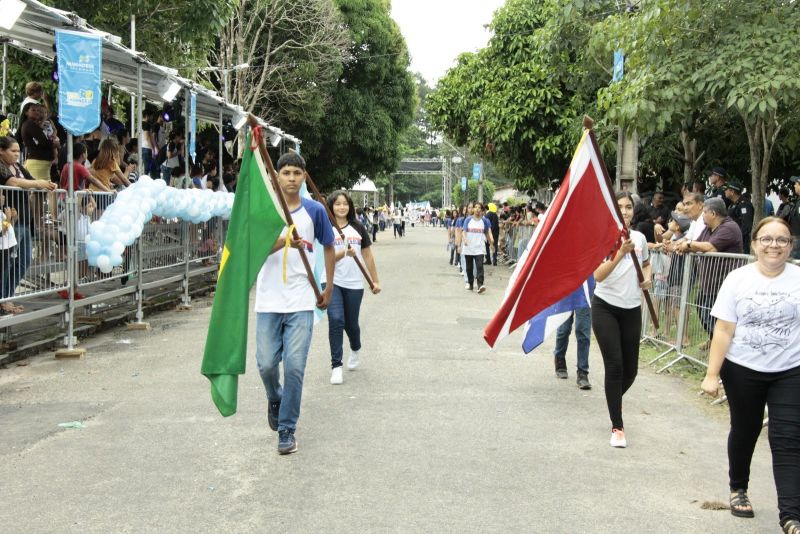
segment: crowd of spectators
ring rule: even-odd
[[[73,138],[73,179],[70,185],[67,146],[67,132],[58,122],[57,108],[52,106],[42,84],[33,80],[27,84],[18,115],[7,118],[4,111],[0,118],[9,135],[0,139],[0,185],[11,188],[2,190],[0,249],[2,264],[1,299],[7,299],[14,295],[35,257],[45,259],[53,256],[51,242],[64,249],[65,242],[64,213],[66,194],[55,189],[79,191],[81,202],[79,222],[86,227],[87,211],[97,218],[114,199],[114,194],[137,181],[142,174],[166,181],[169,186],[228,192],[235,192],[237,165],[226,153],[221,165],[217,147],[198,142],[196,162],[187,155],[187,141],[181,123],[167,120],[156,108],[145,108],[142,124],[142,163],[138,157],[138,132],[132,132],[116,114],[110,102],[102,100],[100,122],[95,131]],[[0,308],[0,313],[21,313],[21,306],[6,302]],[[54,255],[63,259],[65,252],[59,251]]]

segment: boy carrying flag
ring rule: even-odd
[[[277,161],[278,183],[290,211],[299,239],[292,239],[285,226],[273,247],[257,278],[255,309],[257,315],[256,338],[256,357],[258,369],[266,390],[268,402],[268,421],[271,429],[279,431],[278,451],[281,455],[297,452],[297,442],[294,436],[300,411],[304,375],[314,321],[314,306],[324,310],[328,305],[332,291],[335,266],[334,236],[324,208],[319,202],[301,197],[300,190],[305,181],[305,160],[298,154],[289,152]],[[327,285],[320,302],[316,300],[298,249],[304,249],[310,264],[314,265],[314,254],[319,253],[313,246],[315,237],[324,247]],[[280,361],[284,364],[284,385],[280,381]]]

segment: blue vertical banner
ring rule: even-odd
[[[190,96],[189,138],[189,153],[193,162],[197,162],[196,153],[196,126],[197,122],[196,117],[196,93],[191,91]]]
[[[100,124],[100,109],[102,94],[101,86],[102,68],[102,42],[100,37],[71,31],[56,30],[56,45],[59,88],[59,120],[66,130],[74,135],[82,135],[94,131]]]
[[[613,69],[612,82],[618,82],[622,80],[624,75],[624,55],[622,49],[617,49],[614,53],[614,62]]]
[[[462,191],[466,191],[467,189],[467,177],[462,177],[461,180],[461,189]]]
[[[472,180],[477,181],[479,181],[481,177],[481,165],[480,163],[476,163],[473,165],[473,169]]]

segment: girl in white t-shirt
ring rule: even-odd
[[[638,370],[639,344],[641,328],[641,304],[640,289],[648,289],[651,284],[651,277],[648,246],[645,236],[639,232],[630,230],[630,223],[633,217],[634,201],[629,192],[620,192],[615,196],[629,235],[615,254],[604,261],[594,272],[596,286],[592,303],[592,325],[603,359],[605,371],[605,393],[612,426],[610,445],[614,447],[627,447],[622,416],[622,397],[633,384]],[[640,283],[630,252],[635,252],[643,272],[644,282]]]
[[[731,423],[728,444],[730,503],[731,514],[740,517],[754,517],[753,507],[747,495],[751,458],[762,427],[765,405],[769,408],[769,438],[778,497],[779,519],[785,533],[800,534],[800,267],[789,263],[793,240],[788,222],[776,217],[767,217],[758,224],[752,234],[751,250],[756,254],[757,261],[729,273],[719,291],[711,313],[717,319],[710,347],[708,369],[701,387],[708,394],[717,396],[720,376],[724,385],[730,411]]]
[[[2,278],[0,282],[2,285],[2,291],[0,297],[5,298],[12,296],[13,288],[10,287],[11,283],[11,275],[12,271],[15,267],[14,263],[13,250],[17,243],[14,227],[17,217],[16,209],[7,207],[0,210],[0,265],[2,268]],[[0,305],[0,314],[18,313],[23,311],[11,302],[6,302]],[[0,190],[0,207],[5,206],[5,199],[2,190]]]
[[[330,382],[335,385],[342,383],[343,335],[346,331],[349,340],[351,351],[348,361],[348,369],[353,370],[358,367],[360,360],[361,339],[359,320],[360,307],[364,292],[364,277],[355,260],[359,259],[362,266],[365,265],[373,282],[372,294],[378,294],[381,290],[378,275],[371,249],[371,242],[367,231],[362,224],[357,221],[355,209],[351,198],[343,191],[336,191],[328,197],[327,203],[336,220],[336,224],[345,238],[334,228],[336,257],[336,265],[333,278],[333,290],[327,311],[328,317],[332,372]]]

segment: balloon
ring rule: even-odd
[[[116,267],[122,265],[123,261],[123,259],[121,255],[115,255],[113,256],[112,256],[110,261],[112,267]]]
[[[97,241],[93,240],[88,240],[86,243],[87,256],[95,256],[99,253],[101,248],[101,244]]]
[[[111,249],[112,254],[116,255],[120,255],[124,252],[125,248],[125,245],[120,241],[115,241],[111,246],[110,251]]]
[[[97,262],[96,260],[97,266],[101,272],[108,274],[112,271],[112,265],[109,256],[104,254],[97,257]]]

